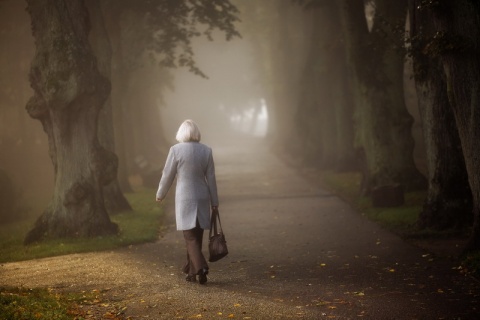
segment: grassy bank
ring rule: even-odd
[[[155,191],[144,189],[126,196],[133,209],[133,212],[126,212],[112,216],[111,220],[118,224],[121,232],[117,235],[113,236],[90,238],[77,238],[57,240],[51,240],[28,246],[23,246],[23,239],[34,223],[36,216],[22,221],[0,226],[0,262],[5,262],[25,260],[75,253],[109,250],[129,245],[155,241],[162,226],[163,210],[154,200]],[[67,319],[124,319],[122,307],[102,300],[102,293],[97,291],[76,293],[56,292],[47,288],[28,288],[0,287],[0,319],[23,320],[56,319],[60,320]]]
[[[97,290],[88,292],[72,293],[59,293],[49,289],[41,288],[28,289],[24,288],[0,287],[0,318],[11,320],[70,320],[74,319],[78,320],[83,319],[124,319],[123,312],[126,308],[114,303],[103,301],[103,294]]]
[[[411,235],[417,232],[414,227],[423,204],[426,194],[424,191],[416,192],[409,192],[405,193],[405,204],[399,207],[383,208],[376,208],[372,206],[371,198],[360,196],[361,173],[345,173],[321,172],[321,180],[324,185],[352,205],[355,209],[368,218],[378,223],[384,227],[394,232],[404,236]]]
[[[120,231],[118,235],[90,238],[76,238],[56,240],[50,240],[26,246],[22,244],[26,234],[34,224],[35,218],[26,219],[22,221],[7,224],[0,226],[0,263],[4,262],[26,260],[38,258],[55,256],[74,253],[109,250],[128,245],[154,241],[157,239],[163,215],[163,212],[158,204],[153,200],[155,192],[148,189],[143,189],[133,193],[125,195],[132,206],[134,211],[121,213],[111,217],[112,221],[118,224]]]

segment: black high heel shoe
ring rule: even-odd
[[[198,272],[199,278],[199,282],[200,284],[204,284],[208,281],[207,280],[208,269],[202,269]]]

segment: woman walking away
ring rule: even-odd
[[[185,120],[180,126],[175,138],[179,142],[170,148],[156,195],[156,201],[163,201],[175,178],[177,178],[175,201],[175,210],[177,230],[183,230],[187,251],[187,261],[182,270],[187,274],[186,280],[192,282],[196,281],[196,275],[199,275],[199,284],[207,283],[208,265],[202,251],[202,244],[204,229],[210,229],[210,211],[218,209],[218,199],[212,148],[200,143],[201,135],[197,125],[191,120]]]

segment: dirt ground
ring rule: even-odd
[[[90,319],[113,318],[112,311],[118,312],[118,318],[143,319],[187,319],[192,318],[215,319],[291,319],[480,319],[480,290],[478,282],[458,270],[458,262],[444,244],[440,244],[436,253],[406,242],[359,215],[340,199],[302,177],[260,145],[245,144],[239,141],[230,147],[214,148],[222,221],[231,254],[222,260],[211,264],[207,285],[186,282],[180,270],[186,256],[182,233],[176,231],[171,200],[166,203],[166,228],[156,242],[112,251],[80,254],[4,264],[0,266],[0,285],[30,287],[48,287],[54,290],[79,292],[97,290],[103,299],[90,308]],[[457,243],[453,243],[448,249],[455,251]]]

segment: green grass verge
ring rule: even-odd
[[[76,302],[79,301],[93,300],[94,299],[83,294],[66,294],[64,295],[56,294],[49,290],[41,288],[33,289],[2,287],[0,290],[0,314],[3,319],[15,320],[44,319],[56,319],[61,320],[74,318],[73,314],[76,314],[77,307]]]
[[[163,215],[163,211],[154,200],[155,191],[148,189],[143,189],[131,194],[125,194],[134,211],[121,213],[111,217],[112,221],[118,224],[120,231],[118,235],[90,238],[78,238],[50,240],[26,246],[23,243],[24,237],[33,225],[35,219],[29,219],[24,221],[6,224],[0,226],[0,262],[5,262],[25,260],[75,253],[96,251],[109,250],[128,245],[154,241],[158,238],[158,234],[160,229]]]
[[[100,310],[101,319],[123,319],[122,315],[125,308],[115,304],[109,303],[105,303],[101,292],[94,290],[89,292],[73,293],[64,293],[56,292],[50,289],[40,288],[29,289],[25,288],[5,287],[0,287],[0,319],[17,320],[69,320],[94,319],[95,314],[92,309]]]
[[[375,221],[384,227],[394,232],[404,235],[410,234],[415,230],[414,226],[417,220],[422,207],[426,192],[422,191],[418,192],[407,192],[405,195],[405,204],[399,207],[385,208],[377,208],[373,207],[370,198],[360,196],[360,190],[361,174],[354,172],[345,173],[323,172],[321,175],[322,182],[331,190],[352,205],[358,211],[369,219]]]
[[[118,235],[113,236],[89,238],[79,238],[56,240],[48,240],[34,245],[24,246],[23,239],[33,225],[35,218],[25,220],[0,226],[0,262],[18,261],[74,253],[109,250],[124,246],[154,241],[158,238],[164,211],[153,200],[155,190],[143,189],[126,196],[133,209],[133,212],[126,212],[112,216],[111,220],[118,224],[120,231]],[[120,307],[112,304],[102,303],[101,293],[97,291],[76,293],[55,292],[46,288],[37,288],[33,289],[9,287],[0,287],[0,319],[18,320],[43,319],[47,320],[54,319],[87,319],[92,318],[92,312],[88,307],[96,305],[108,319],[120,319],[122,311]]]

